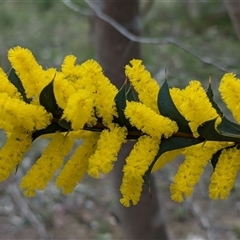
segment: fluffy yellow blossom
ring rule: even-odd
[[[23,129],[19,127],[14,129],[14,130],[7,140],[6,144],[0,149],[0,181],[2,181],[8,178],[10,174],[12,174],[16,168],[17,166],[21,161],[24,155],[31,145],[32,140],[31,135]]]
[[[52,178],[57,169],[61,167],[63,163],[63,159],[69,152],[73,146],[74,141],[70,138],[65,136],[58,132],[54,134],[52,139],[44,151],[42,155],[22,179],[20,186],[21,189],[24,189],[24,194],[27,196],[32,197],[36,195],[35,190],[42,190],[46,187],[48,183]]]
[[[142,61],[137,59],[132,59],[134,60],[131,60],[129,65],[126,65],[125,69],[125,73],[135,90],[137,91],[140,101],[153,110],[158,113],[157,98],[160,88],[156,80],[152,78],[150,72],[146,70],[144,65],[142,65]]]
[[[82,89],[73,94],[69,97],[67,105],[65,109],[64,108],[63,118],[66,118],[66,120],[71,121],[73,130],[77,130],[82,129],[85,124],[90,120],[91,120],[94,113],[93,99],[91,97],[91,93],[90,93],[86,90]]]
[[[172,201],[173,200],[177,202],[181,202],[184,200],[184,196],[189,197],[192,193],[195,186],[198,182],[207,164],[212,157],[214,153],[221,149],[230,145],[230,143],[224,142],[218,142],[206,141],[208,142],[198,144],[184,149],[186,150],[182,153],[185,155],[185,160],[180,166],[174,178],[173,182],[170,187]]]
[[[88,133],[88,136],[85,135],[83,142],[80,146],[78,146],[74,153],[71,157],[67,162],[63,169],[60,173],[56,180],[56,186],[59,188],[63,188],[62,191],[65,194],[71,193],[77,185],[81,180],[84,175],[87,171],[88,167],[88,161],[89,157],[93,154],[96,149],[96,143],[98,139],[99,135],[99,133]]]
[[[60,108],[65,109],[66,107],[70,96],[74,94],[77,91],[72,84],[68,81],[64,79],[64,75],[61,73],[57,73],[54,79],[53,86],[54,84],[54,94],[57,103]]]
[[[240,160],[239,162],[240,154],[240,150],[235,147],[233,148],[227,149],[223,149],[220,156],[210,180],[211,182],[209,186],[209,195],[211,199],[217,200],[218,198],[222,199],[226,199],[230,193],[231,189],[233,188],[236,177],[240,169]]]
[[[184,96],[184,90],[182,90],[178,88],[173,88],[169,89],[171,97],[174,103],[178,110],[180,107],[182,103],[183,105],[184,99],[185,101]]]
[[[166,138],[170,137],[173,133],[177,132],[178,128],[177,124],[173,121],[166,117],[160,115],[155,112],[154,111],[143,104],[139,102],[127,102],[127,105],[124,112],[127,118],[129,118],[131,124],[143,132],[148,134],[154,137],[161,138],[163,134],[165,138]]]
[[[236,75],[232,73],[226,73],[222,78],[219,87],[219,91],[223,100],[226,104],[228,108],[232,113],[236,121],[240,122],[240,79],[236,78]]]
[[[49,124],[51,119],[51,115],[47,113],[45,109],[41,106],[34,105],[30,104],[28,104],[16,98],[12,98],[10,97],[5,93],[0,93],[0,113],[2,118],[6,121],[13,125],[22,127],[28,131],[32,131],[44,128]]]
[[[14,125],[8,121],[4,119],[0,119],[0,129],[4,130],[4,131],[9,138],[10,136],[14,130]]]
[[[145,135],[141,136],[133,148],[126,160],[126,163],[123,169],[123,173],[124,173],[121,187],[120,188],[123,197],[119,200],[124,206],[129,207],[131,203],[136,206],[140,198],[142,190],[143,182],[143,177],[149,166],[157,153],[160,144],[158,138],[154,138],[150,136]]]
[[[89,159],[88,174],[93,177],[98,178],[100,175],[100,173],[106,174],[110,172],[111,171],[113,167],[113,162],[117,161],[117,156],[120,149],[123,143],[126,142],[125,137],[126,139],[127,131],[125,127],[120,127],[116,124],[111,124],[109,130],[107,129],[103,130],[101,134],[97,143],[97,147],[95,152],[94,153]]]
[[[13,48],[9,50],[8,54],[8,58],[12,66],[15,70],[21,81],[26,92],[26,97],[31,98],[35,96],[39,96],[40,92],[44,85],[45,86],[53,79],[55,70],[51,70],[49,71],[53,74],[49,76],[49,72],[43,70],[41,66],[37,63],[31,51],[27,49],[18,46]]]
[[[114,99],[118,91],[117,89],[103,73],[103,71],[101,67],[96,61],[92,60],[89,60],[80,65],[80,68],[83,76],[82,83],[84,87],[85,88],[92,91],[93,92],[94,104],[96,108],[96,112],[97,116],[103,120],[103,124],[108,127],[109,124],[110,126],[113,120],[113,116],[117,116],[116,107]]]
[[[1,67],[0,70],[0,93],[6,93],[11,97],[15,98],[19,98],[20,100],[21,96],[16,87],[9,81],[7,76],[4,71],[3,71]]]
[[[77,58],[73,55],[69,55],[65,57],[63,63],[61,67],[61,71],[63,75],[64,80],[68,81],[68,82],[75,90],[84,89],[85,89],[87,85],[88,91],[93,92],[95,91],[94,86],[89,85],[85,79],[86,72],[83,71],[82,68],[81,64],[76,64],[76,62]]]
[[[81,75],[81,73],[76,72],[76,65],[75,63],[77,59],[74,55],[69,55],[65,57],[63,63],[61,67],[61,71],[63,74],[65,79],[69,80],[71,82],[76,82]]]
[[[185,119],[189,121],[189,126],[191,129],[195,137],[198,137],[199,135],[197,132],[197,128],[206,121],[211,120],[217,117],[218,117],[218,115],[216,111],[212,106],[207,96],[205,91],[201,85],[202,84],[198,81],[191,81],[187,87],[181,92],[182,96],[183,99],[176,98],[174,92],[172,93],[174,102],[177,99],[176,105],[181,114],[185,117]]]

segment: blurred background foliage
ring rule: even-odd
[[[89,18],[78,13],[68,8],[60,1],[49,0],[21,1],[1,0],[0,15],[0,64],[6,72],[10,67],[7,58],[7,52],[9,48],[19,45],[30,49],[43,67],[59,67],[66,55],[73,54],[78,57],[78,63],[95,57],[89,36]],[[239,55],[240,45],[222,1],[209,1],[205,0],[197,1],[155,1],[146,12],[147,1],[141,1],[142,17],[142,36],[162,38],[170,37],[193,53],[204,59],[208,59],[235,73],[240,73],[240,60]],[[47,226],[47,232],[51,228],[57,229],[55,233],[52,229],[50,237],[65,236],[63,231],[59,233],[59,229],[65,227],[66,214],[62,217],[64,212],[76,217],[68,221],[75,225],[79,231],[76,236],[80,235],[84,238],[99,239],[112,239],[121,238],[115,222],[106,212],[111,204],[111,198],[109,182],[96,188],[97,181],[88,179],[80,184],[75,193],[65,198],[53,187],[46,191],[46,196],[41,194],[35,200],[26,200],[42,223]],[[195,79],[199,80],[207,87],[209,74],[211,73],[214,87],[217,88],[223,72],[215,67],[206,64],[173,45],[152,45],[144,44],[142,48],[142,57],[146,66],[160,82],[164,79],[164,71],[168,70],[169,86],[185,86],[190,80]],[[179,205],[175,203],[169,202],[169,183],[174,173],[168,166],[161,174],[159,186],[164,194],[166,210],[168,214],[167,221],[172,230],[171,235],[185,238],[189,232],[189,222],[195,234],[204,234],[204,228],[198,226],[197,221],[202,221],[201,217],[194,222],[194,211],[190,211],[189,205]],[[5,194],[5,185],[1,188],[0,227],[1,237],[8,236],[10,231],[13,235],[19,234],[19,230],[31,226],[28,219],[18,219],[23,215],[20,210],[16,216],[15,208],[11,203],[11,198]],[[231,216],[230,220],[234,222],[235,209],[228,210],[229,205],[240,201],[239,190],[235,195],[219,207],[227,210]],[[208,211],[207,192],[207,187],[200,184],[199,193],[205,199],[198,204]],[[87,5],[82,1],[73,1],[83,9],[88,10]],[[11,225],[6,228],[2,221],[6,224],[6,216],[10,217]],[[220,219],[219,210],[215,210],[213,219]],[[17,196],[11,188],[6,188],[13,198]],[[70,228],[66,236],[73,236],[74,229]],[[27,236],[37,236],[28,229]],[[239,233],[238,223],[232,225]],[[44,210],[38,213],[39,203]],[[188,221],[187,226],[180,223]],[[234,189],[240,189],[239,183]],[[225,236],[220,231],[219,237]],[[23,231],[21,237],[25,236]]]

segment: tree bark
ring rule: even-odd
[[[168,239],[162,213],[156,191],[153,177],[151,182],[152,186],[153,196],[152,199],[149,194],[148,189],[144,187],[140,201],[138,205],[127,208],[123,207],[119,201],[121,195],[119,190],[123,174],[122,170],[125,160],[132,148],[135,142],[130,141],[121,148],[118,160],[111,175],[115,200],[116,214],[125,235],[126,239],[159,239],[163,240]],[[91,28],[91,36],[95,50],[97,59],[100,63],[104,70],[105,75],[119,88],[121,87],[125,79],[124,71],[124,67],[132,58],[140,58],[140,44],[133,42],[123,36],[109,24],[102,20],[95,17],[93,18]],[[117,0],[113,1],[105,0],[95,1],[104,13],[110,16],[134,34],[139,35],[140,30],[139,4],[138,0]]]
[[[228,12],[228,14],[232,22],[234,28],[239,40],[240,40],[240,1],[225,0],[225,5]]]

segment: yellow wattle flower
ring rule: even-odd
[[[21,189],[24,189],[24,194],[29,197],[32,197],[36,195],[36,190],[41,190],[45,189],[48,183],[53,177],[54,173],[62,166],[63,162],[63,158],[69,153],[73,146],[74,141],[70,137],[65,137],[62,133],[56,132],[53,136],[52,140],[50,142],[43,152],[41,156],[37,161],[22,179],[20,186]]]
[[[141,102],[154,111],[158,113],[159,112],[157,103],[157,99],[160,88],[160,87],[156,80],[152,78],[150,72],[146,70],[144,65],[142,65],[142,60],[134,59],[130,61],[129,65],[125,65],[125,73],[129,80],[131,84],[137,92],[139,98]]]
[[[158,138],[154,138],[150,136],[144,135],[139,138],[129,155],[126,159],[126,163],[123,169],[123,174],[124,172],[122,183],[120,189],[122,196],[120,201],[124,206],[129,207],[131,203],[135,205],[139,202],[142,190],[143,182],[143,177],[154,158],[157,153],[159,146],[160,142]]]
[[[100,174],[101,173],[105,174],[109,173],[112,169],[113,167],[113,163],[118,160],[117,159],[118,153],[122,145],[122,144],[126,142],[127,130],[125,127],[121,127],[116,124],[112,124],[111,126],[110,124],[110,130],[106,129],[101,132],[99,139],[97,143],[96,151],[94,153],[89,159],[88,174],[93,177],[95,178],[99,178]]]
[[[228,108],[232,113],[237,122],[240,123],[240,79],[237,78],[235,74],[231,73],[226,73],[222,78],[219,87],[219,91],[223,100],[226,104]]]
[[[2,181],[8,178],[15,170],[17,166],[21,162],[24,155],[30,147],[32,142],[31,134],[20,127],[16,127],[18,128],[14,128],[14,130],[8,138],[5,144],[0,150],[0,181]]]
[[[174,89],[171,93],[175,104],[180,112],[185,118],[185,119],[189,121],[189,126],[191,129],[194,136],[194,137],[198,137],[199,135],[197,132],[197,128],[206,121],[214,119],[218,117],[218,115],[216,111],[212,106],[207,96],[205,91],[201,85],[202,84],[198,81],[195,80],[190,82],[188,86],[183,90],[179,92],[179,91],[174,92]],[[180,93],[181,94],[181,98],[176,98],[176,93]]]
[[[210,180],[209,191],[209,197],[215,200],[219,199],[226,199],[229,195],[234,185],[235,180],[238,173],[240,169],[240,160],[239,162],[240,154],[240,150],[236,147],[228,149],[223,149],[217,163],[213,173],[212,174]]]
[[[158,114],[148,107],[143,104],[139,102],[127,102],[127,105],[124,112],[126,117],[129,118],[131,124],[143,132],[148,134],[153,137],[160,138],[161,138],[163,134],[165,138],[166,138],[170,137],[173,133],[177,132],[178,128],[177,124],[173,121],[166,117],[162,116]]]
[[[65,194],[71,193],[81,180],[84,175],[87,171],[88,167],[88,161],[89,157],[93,154],[96,149],[96,143],[98,139],[100,133],[96,133],[92,132],[93,133],[88,133],[88,136],[85,136],[82,144],[78,146],[74,153],[71,157],[67,162],[63,169],[58,176],[56,180],[56,186],[59,188],[63,188],[62,191]]]
[[[21,100],[16,98],[12,98],[10,97],[5,93],[0,93],[0,103],[1,101],[0,111],[1,117],[4,118],[4,121],[8,122],[12,125],[21,127],[28,131],[32,131],[41,129],[46,127],[48,126],[51,120],[51,114],[47,113],[47,111],[41,106],[30,104],[28,104]]]
[[[91,93],[84,89],[80,89],[69,97],[67,104],[62,117],[71,122],[71,127],[72,125],[73,130],[79,130],[83,128],[85,124],[93,118],[94,114],[94,109],[93,100],[91,97]]]
[[[185,156],[184,162],[180,165],[178,170],[175,176],[172,184],[170,185],[171,197],[172,201],[181,202],[184,200],[184,197],[189,197],[192,193],[196,184],[197,184],[200,178],[203,173],[204,169],[213,155],[219,150],[225,147],[230,146],[231,143],[225,142],[221,142],[207,141],[187,148],[182,152]]]
[[[16,87],[9,81],[7,76],[3,70],[4,69],[0,68],[0,93],[6,93],[11,97],[21,99],[21,96]]]
[[[65,109],[67,105],[69,99],[71,95],[73,95],[77,91],[74,87],[69,81],[64,79],[64,75],[60,72],[56,74],[53,84],[54,88],[54,94],[57,103],[60,108]]]
[[[63,73],[64,79],[65,79],[73,83],[74,83],[81,77],[81,73],[77,72],[76,69],[76,63],[75,65],[77,58],[73,55],[69,55],[65,57],[63,62],[61,66],[61,72]]]
[[[28,49],[17,46],[18,47],[11,48],[8,52],[8,58],[12,66],[15,70],[21,81],[26,92],[26,96],[29,98],[33,98],[39,95],[43,87],[47,85],[53,78],[55,73],[55,69],[47,70],[49,71],[44,71],[40,65],[38,64],[33,55],[31,51]]]
[[[112,124],[113,117],[117,115],[116,107],[114,99],[118,91],[117,89],[103,73],[103,71],[101,67],[96,61],[92,60],[88,60],[80,65],[79,67],[83,77],[79,84],[81,83],[83,88],[85,88],[93,93],[92,97],[94,100],[94,105],[96,108],[96,115],[100,118],[102,118],[103,124],[107,127]]]

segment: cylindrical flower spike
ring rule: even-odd
[[[29,98],[33,98],[39,95],[43,87],[47,85],[53,78],[55,73],[55,70],[53,69],[49,71],[44,71],[42,67],[38,64],[33,55],[31,51],[29,50],[18,46],[9,50],[8,54],[8,58],[20,79],[26,92],[27,97]]]
[[[156,80],[152,78],[150,72],[146,70],[144,65],[142,65],[142,60],[134,59],[132,60],[131,60],[129,65],[126,65],[125,69],[125,73],[134,88],[137,92],[139,98],[141,102],[154,111],[158,113],[159,112],[157,102],[157,98],[160,88],[160,87]]]
[[[11,97],[21,99],[21,96],[16,87],[9,81],[7,76],[4,71],[0,68],[0,93],[6,93]]]
[[[121,187],[120,188],[123,197],[119,200],[124,206],[129,207],[131,203],[135,205],[139,202],[141,194],[143,183],[143,177],[149,166],[157,153],[159,146],[160,142],[158,138],[154,138],[150,136],[145,135],[141,136],[133,148],[126,160],[126,164],[123,169],[123,173],[124,173]]]
[[[61,73],[57,73],[55,77],[53,85],[54,85],[54,94],[57,103],[60,108],[65,109],[67,105],[69,98],[77,91],[74,87],[68,80],[64,79],[64,75]]]
[[[240,79],[237,78],[235,74],[231,73],[226,73],[222,78],[219,87],[219,91],[223,100],[226,104],[228,108],[233,114],[234,117],[239,124],[240,122]]]
[[[31,135],[30,133],[21,128],[15,128],[7,140],[7,141],[3,148],[0,149],[0,181],[2,181],[8,178],[11,173],[15,170],[17,166],[21,161],[25,153],[27,152],[31,145],[32,140]]]
[[[66,120],[71,121],[73,130],[78,130],[82,129],[87,122],[93,118],[94,113],[94,109],[93,100],[91,97],[91,93],[84,89],[82,89],[73,94],[69,97],[67,105],[65,109],[64,108],[63,118],[66,118]]]
[[[62,134],[58,132],[54,134],[52,139],[44,151],[42,155],[33,166],[22,179],[20,186],[21,189],[24,189],[24,194],[27,196],[32,197],[36,195],[36,190],[43,190],[47,186],[48,182],[52,179],[54,174],[62,165],[64,156],[66,156],[69,152],[73,146],[73,139],[66,137]]]
[[[109,173],[112,169],[113,167],[113,163],[117,160],[117,156],[122,144],[126,142],[126,138],[127,132],[125,127],[120,127],[116,124],[112,124],[109,130],[103,130],[101,134],[97,143],[97,147],[95,152],[94,153],[89,159],[88,174],[93,177],[95,178],[99,178],[100,174],[101,173],[105,174]]]
[[[202,84],[198,81],[191,81],[187,87],[183,90],[181,92],[181,100],[179,98],[176,94],[178,95],[180,92],[175,90],[171,92],[172,97],[174,102],[176,106],[180,112],[185,118],[185,119],[189,121],[189,126],[191,129],[194,136],[194,137],[198,137],[199,135],[197,132],[197,128],[206,121],[214,119],[218,117],[218,115],[216,111],[212,106],[207,96],[205,91],[201,85]]]
[[[112,123],[114,115],[115,116],[117,116],[116,108],[114,99],[118,91],[117,89],[103,73],[103,71],[101,67],[96,61],[92,60],[89,60],[80,65],[80,70],[82,71],[83,77],[79,84],[82,82],[84,88],[88,89],[93,91],[94,105],[96,108],[96,113],[99,118],[102,118],[103,124],[108,127]]]
[[[227,149],[223,149],[220,156],[213,173],[212,174],[210,180],[211,182],[209,186],[209,197],[215,200],[219,199],[226,199],[230,193],[234,185],[235,180],[238,172],[239,172],[240,168],[240,151],[238,148],[234,147],[234,148]]]
[[[74,153],[71,157],[67,162],[63,169],[60,173],[56,180],[56,186],[59,188],[63,188],[62,191],[65,194],[71,193],[77,185],[81,180],[84,175],[87,171],[88,167],[88,161],[89,157],[93,154],[96,149],[96,143],[98,139],[99,135],[99,133],[89,133],[88,136],[85,136],[82,144],[78,146]]]
[[[218,150],[229,146],[230,144],[226,142],[212,142],[208,141],[203,143],[186,148],[183,154],[185,154],[185,160],[180,166],[174,178],[174,182],[173,182],[170,187],[172,201],[173,200],[177,202],[181,202],[184,200],[184,196],[189,197],[192,193],[195,186],[198,182],[207,164],[212,157]]]
[[[155,112],[154,111],[143,104],[138,102],[127,102],[127,105],[124,112],[127,118],[129,118],[131,124],[143,132],[148,134],[152,136],[152,137],[161,138],[163,134],[165,138],[166,138],[170,137],[173,133],[177,132],[178,128],[177,124],[173,121],[166,117],[160,115]]]
[[[41,106],[31,104],[27,104],[23,101],[19,99],[10,97],[5,93],[0,93],[0,100],[1,104],[0,109],[0,114],[2,118],[14,126],[17,126],[22,127],[28,131],[32,131],[41,129],[47,127],[50,122],[51,118],[51,114],[47,113],[47,111],[40,105]]]

